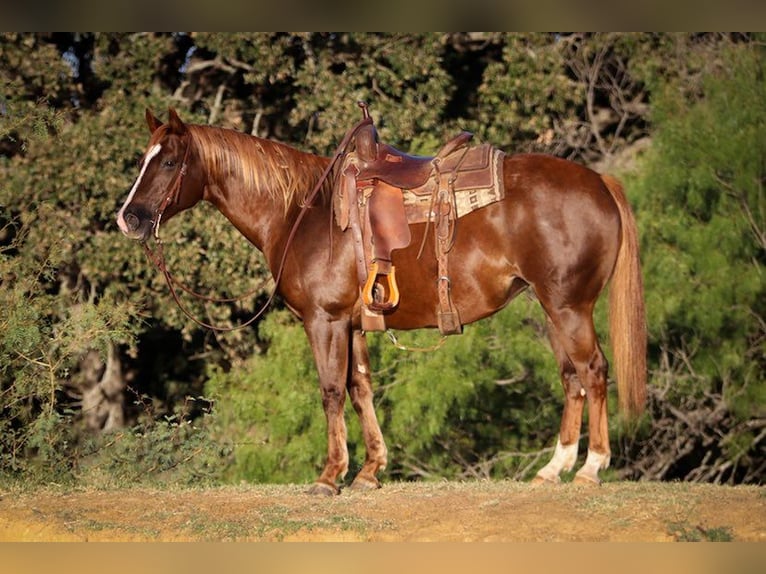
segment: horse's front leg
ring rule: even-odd
[[[304,318],[304,326],[313,352],[318,373],[323,407],[327,422],[328,447],[326,463],[321,474],[309,491],[313,494],[333,495],[340,493],[335,481],[344,477],[348,469],[347,433],[344,417],[344,408],[350,344],[350,318],[334,319],[321,310]]]
[[[350,486],[354,489],[364,490],[380,488],[380,483],[377,477],[377,473],[385,469],[387,462],[387,450],[374,408],[369,358],[365,336],[361,331],[354,331],[352,337],[352,360],[349,366],[348,387],[353,406],[360,420],[366,451],[365,463]]]

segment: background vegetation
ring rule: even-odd
[[[766,470],[766,294],[763,281],[766,258],[766,90],[763,34],[265,34],[154,34],[58,33],[0,35],[0,473],[3,481],[121,484],[140,482],[297,482],[313,480],[325,453],[324,422],[313,363],[301,327],[279,303],[255,328],[224,335],[203,331],[180,314],[138,246],[120,235],[114,217],[136,175],[135,164],[147,140],[143,110],[174,107],[189,121],[226,126],[327,155],[358,116],[357,99],[368,100],[383,140],[414,153],[432,153],[447,136],[464,128],[510,152],[543,150],[623,177],[640,225],[650,331],[650,402],[640,428],[624,431],[613,416],[613,477],[761,484]],[[545,462],[556,437],[562,401],[557,372],[543,332],[544,319],[535,301],[522,295],[500,314],[473,326],[432,354],[401,352],[382,334],[368,334],[375,373],[376,405],[390,450],[389,478],[527,477]],[[213,208],[201,205],[171,222],[165,233],[170,266],[186,281],[225,295],[263,286],[259,296],[245,306],[191,307],[218,322],[236,322],[263,299],[270,285],[260,257]],[[363,460],[355,416],[349,412],[352,465]],[[398,333],[407,345],[431,345],[435,332]],[[598,308],[600,332],[605,333],[604,309]]]

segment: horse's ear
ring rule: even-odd
[[[161,121],[155,116],[149,108],[147,108],[145,114],[146,121],[148,126],[151,133],[154,133],[159,127],[163,125]]]
[[[170,130],[170,132],[179,135],[183,135],[187,130],[186,126],[173,108],[169,108],[168,113],[168,123]]]

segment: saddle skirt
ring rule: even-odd
[[[480,208],[504,199],[504,187],[502,183],[502,171],[504,152],[487,144],[471,147],[464,151],[458,150],[445,158],[438,167],[438,180],[433,176],[424,185],[411,189],[402,189],[404,206],[408,222],[412,224],[433,220],[436,214],[431,212],[432,197],[442,189],[454,191],[454,203],[458,218]]]

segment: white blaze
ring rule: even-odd
[[[141,182],[147,168],[150,162],[161,150],[161,144],[154,144],[148,151],[144,159],[139,175],[134,184],[124,204],[118,213],[117,222],[119,227],[123,233],[127,234],[129,231],[124,217],[124,213],[126,209],[131,202]]]

